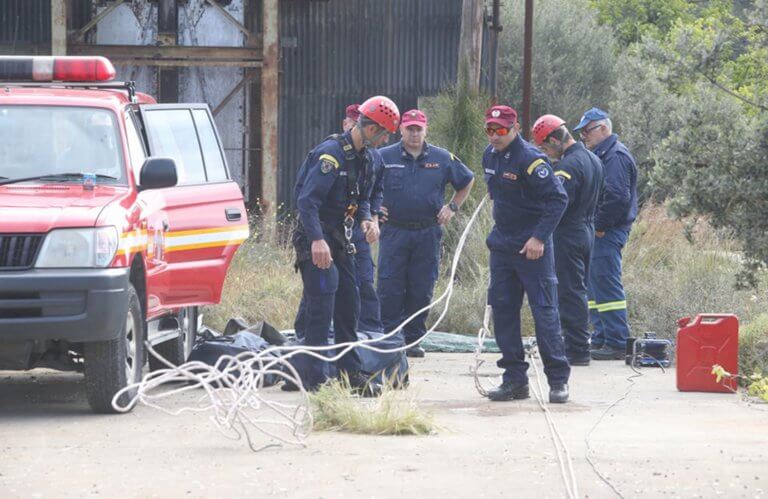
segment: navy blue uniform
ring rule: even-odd
[[[383,332],[380,309],[380,302],[374,284],[375,267],[372,253],[371,246],[366,240],[365,235],[358,224],[354,228],[353,240],[357,250],[355,255],[358,285],[360,297],[360,312],[357,329],[361,331],[376,332]],[[371,213],[377,213],[382,206],[383,192],[382,180],[383,172],[383,162],[380,155],[376,154],[374,158],[377,162],[373,167],[375,180],[371,200]]]
[[[332,138],[327,139],[310,152],[298,173],[294,196],[300,222],[293,236],[293,241],[297,254],[297,265],[302,275],[303,285],[302,301],[295,323],[297,336],[310,346],[323,346],[329,343],[331,321],[334,326],[334,341],[338,344],[357,340],[356,329],[359,312],[359,297],[354,256],[345,252],[343,224],[349,199],[348,192],[350,174],[357,179],[358,189],[356,223],[370,218],[370,198],[373,186],[373,164],[380,160],[377,150],[369,150],[359,153],[354,150],[349,132],[339,140]],[[300,374],[303,384],[310,390],[328,379],[328,364],[320,360],[308,357]],[[329,269],[319,269],[311,260],[311,242],[323,238],[331,249],[333,261]],[[355,351],[351,350],[336,362],[339,371],[351,373],[360,371],[360,359]]]
[[[594,218],[603,183],[603,166],[599,159],[581,143],[575,143],[566,150],[561,160],[555,166],[555,174],[561,181],[568,195],[568,206],[553,236],[561,327],[565,342],[566,353],[569,358],[589,358],[589,313],[587,299],[587,285],[591,255],[594,241]]]
[[[381,306],[381,317],[385,331],[391,331],[405,319],[431,302],[435,283],[438,276],[442,229],[437,222],[437,216],[445,201],[445,186],[450,183],[456,191],[465,188],[473,179],[473,173],[457,158],[446,150],[426,143],[420,155],[415,158],[406,151],[401,142],[379,150],[384,160],[383,189],[384,204],[388,211],[388,221],[384,224],[380,240],[378,290]],[[427,312],[422,312],[402,329],[407,343],[412,343],[425,334]]]
[[[628,239],[632,224],[637,216],[637,167],[634,159],[628,150],[618,139],[617,134],[612,134],[596,147],[593,152],[603,163],[605,176],[604,189],[599,202],[595,222],[595,230],[606,234],[601,238],[596,238],[592,256],[589,284],[590,312],[594,330],[592,342],[595,346],[605,345],[623,349],[629,336],[626,299],[622,282],[622,267],[621,252]]]
[[[504,370],[504,381],[518,384],[527,383],[527,369],[521,336],[520,312],[524,293],[527,295],[535,323],[535,332],[546,375],[551,386],[567,383],[570,372],[560,331],[557,297],[557,279],[555,273],[552,234],[567,206],[568,198],[563,186],[557,179],[545,156],[518,135],[505,150],[496,152],[489,144],[483,156],[483,165],[489,193],[493,201],[493,216],[495,224],[487,239],[490,255],[491,280],[488,292],[488,303],[492,306],[496,341],[502,353],[498,366]],[[532,236],[545,243],[544,255],[536,260],[529,260],[519,252]]]

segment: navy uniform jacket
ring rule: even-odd
[[[457,192],[466,187],[475,176],[456,156],[444,149],[425,143],[422,153],[416,158],[411,157],[401,142],[385,147],[380,150],[384,163],[383,184],[384,204],[387,208],[391,220],[403,222],[419,222],[435,220],[445,201],[445,187],[449,182]]]
[[[628,150],[618,139],[617,134],[612,134],[597,146],[593,151],[601,160],[604,166],[604,190],[599,202],[595,222],[595,230],[603,232],[609,229],[620,228],[630,228],[637,215],[637,171],[636,162]]]
[[[294,198],[300,222],[309,241],[323,239],[322,222],[336,228],[340,228],[343,222],[348,201],[347,188],[348,173],[354,169],[357,169],[359,191],[356,221],[371,219],[371,199],[374,183],[374,166],[381,163],[381,157],[376,149],[371,148],[359,153],[351,149],[346,155],[341,144],[335,138],[328,138],[310,152],[299,170],[294,191]],[[352,143],[349,131],[343,135],[348,145]],[[354,157],[346,160],[347,154]]]
[[[568,206],[558,226],[558,230],[570,228],[578,228],[586,226],[594,227],[594,219],[599,199],[603,186],[603,166],[600,160],[581,143],[577,142],[566,150],[561,160],[554,166],[556,175],[562,183],[568,195]]]
[[[483,154],[483,165],[489,193],[493,201],[493,216],[495,225],[487,241],[490,249],[509,252],[518,253],[530,237],[534,237],[543,242],[550,238],[567,206],[568,197],[561,183],[556,177],[546,157],[536,148],[527,142],[518,134],[511,144],[505,150],[497,152],[490,144]]]

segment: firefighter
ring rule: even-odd
[[[354,127],[342,135],[329,137],[310,152],[298,172],[294,193],[299,222],[292,238],[297,255],[296,263],[303,280],[303,302],[296,319],[297,336],[303,337],[306,346],[326,346],[329,341],[332,321],[335,344],[357,341],[356,328],[359,311],[359,302],[352,237],[353,226],[358,223],[370,242],[377,240],[379,234],[378,221],[370,211],[370,198],[374,182],[373,167],[378,146],[384,144],[399,125],[400,115],[397,106],[387,97],[377,96],[369,99],[360,106],[360,118]],[[347,377],[353,390],[363,395],[374,396],[380,394],[381,386],[368,382],[368,375],[361,372],[360,358],[353,348],[336,362],[339,373]],[[306,389],[315,390],[329,378],[329,365],[321,360],[304,355],[299,373]],[[283,389],[290,390],[297,388],[288,383]]]
[[[528,298],[534,320],[537,343],[550,388],[549,399],[550,403],[565,403],[568,398],[568,382],[570,371],[560,330],[552,234],[567,206],[568,198],[563,186],[557,179],[545,155],[520,136],[516,110],[501,104],[486,110],[485,122],[490,144],[485,150],[482,161],[489,194],[493,202],[494,225],[486,241],[490,254],[490,282],[487,301],[492,308],[496,340],[503,356],[497,365],[504,370],[502,385],[488,393],[489,400],[502,401],[529,398],[529,391],[525,354],[521,337],[520,314],[524,292]]]
[[[381,303],[381,315],[385,331],[391,331],[407,318],[430,303],[439,269],[440,245],[444,225],[450,221],[468,195],[474,182],[474,175],[456,156],[442,148],[427,143],[427,117],[421,110],[414,109],[404,113],[400,128],[402,140],[381,150],[384,163],[383,183],[384,201],[388,218],[383,227],[379,250],[378,290]],[[426,333],[427,312],[423,312],[403,326],[403,334],[407,345],[414,343]],[[407,350],[407,356],[424,357],[424,349],[415,344]],[[450,202],[445,203],[445,186],[450,183],[456,192]]]
[[[537,146],[553,161],[557,161],[554,173],[563,185],[568,195],[568,206],[553,235],[555,258],[555,268],[558,281],[558,298],[561,328],[565,343],[565,351],[570,365],[585,366],[590,364],[589,339],[589,312],[587,300],[587,284],[591,254],[594,241],[594,217],[603,181],[603,166],[599,159],[582,144],[574,140],[565,125],[565,121],[555,115],[544,115],[537,120],[532,129],[532,136]]]
[[[360,313],[357,327],[357,331],[378,332],[383,332],[380,311],[380,302],[374,286],[375,267],[372,256],[371,245],[358,224],[354,229],[353,240],[357,251],[355,255],[357,278],[360,300]],[[381,208],[382,196],[381,176],[383,169],[383,163],[377,162],[373,167],[375,180],[374,187],[370,201],[372,217],[376,217]],[[349,104],[345,110],[345,117],[342,123],[342,127],[345,133],[353,128],[359,119],[360,115],[358,104]],[[379,155],[374,156],[379,159]]]
[[[622,250],[628,239],[632,225],[637,215],[637,169],[635,160],[629,151],[612,131],[612,125],[609,115],[601,109],[593,108],[585,113],[573,131],[579,131],[584,144],[603,162],[605,180],[603,192],[599,201],[595,221],[595,241],[590,268],[588,292],[591,319],[593,327],[591,358],[595,360],[616,360],[625,358],[626,341],[629,336],[626,299],[622,282]]]

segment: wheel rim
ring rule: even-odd
[[[136,324],[134,314],[129,310],[127,314],[125,331],[126,351],[126,376],[128,381],[132,382],[136,380],[137,369],[141,369],[137,364],[136,359],[137,351]]]

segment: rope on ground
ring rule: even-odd
[[[555,423],[544,397],[545,393],[537,360],[538,356],[538,348],[530,350],[529,354],[530,360],[535,374],[536,386],[533,390],[534,395],[545,416],[550,433],[555,449],[560,469],[562,479],[566,489],[567,496],[572,499],[576,499],[579,497],[578,486],[571,456],[567,446]]]
[[[306,355],[328,362],[334,362],[354,348],[364,348],[381,353],[400,352],[417,345],[436,329],[447,313],[453,291],[458,263],[471,228],[488,198],[487,194],[478,205],[466,225],[457,244],[446,289],[436,300],[411,315],[396,328],[381,337],[325,346],[286,346],[272,347],[258,353],[245,352],[235,356],[222,356],[214,367],[195,361],[175,366],[161,356],[147,343],[150,354],[161,360],[168,367],[148,374],[139,382],[125,387],[114,396],[112,404],[118,412],[126,412],[139,403],[174,416],[187,412],[212,412],[211,421],[226,436],[236,439],[245,437],[251,450],[257,451],[280,443],[292,445],[303,445],[313,426],[309,397],[296,370],[289,361],[295,355]],[[442,312],[424,336],[409,344],[393,349],[377,348],[375,343],[398,334],[412,319],[441,303],[445,302]],[[300,389],[300,401],[296,404],[284,404],[269,400],[263,389],[266,376],[274,375],[294,384]],[[196,404],[175,409],[167,409],[161,405],[161,401],[200,388],[205,389]],[[262,446],[256,446],[253,434],[254,430],[268,437],[272,443]],[[127,402],[121,404],[120,399],[126,394],[132,395]],[[272,419],[259,415],[265,411],[272,414]]]

